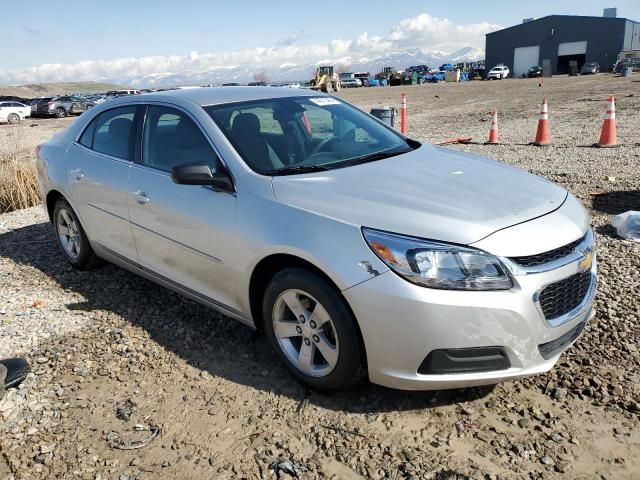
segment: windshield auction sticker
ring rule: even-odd
[[[318,97],[316,98],[310,98],[309,100],[313,103],[319,106],[336,105],[338,105],[342,103],[336,99],[329,97]]]

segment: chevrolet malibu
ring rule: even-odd
[[[261,87],[187,89],[119,98],[94,107],[66,130],[37,149],[37,170],[44,204],[64,256],[73,267],[84,270],[107,260],[264,332],[278,356],[296,378],[316,390],[341,390],[352,386],[365,375],[374,383],[401,389],[442,389],[495,383],[550,370],[595,314],[592,306],[596,283],[594,239],[585,210],[573,196],[549,181],[483,157],[420,143],[404,136],[341,99],[309,91]]]

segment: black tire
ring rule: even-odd
[[[91,247],[87,236],[76,214],[68,202],[64,199],[60,197],[55,204],[52,219],[58,244],[67,261],[75,268],[79,270],[90,270],[104,263],[95,253]],[[77,226],[79,249],[77,256],[73,256],[68,253],[63,243],[59,229],[60,227],[58,220],[64,210],[73,220]]]
[[[365,356],[356,322],[344,301],[332,286],[325,280],[318,275],[309,271],[297,268],[289,268],[276,274],[267,287],[264,295],[262,308],[264,329],[267,336],[277,355],[294,377],[299,381],[314,390],[325,392],[337,391],[350,389],[359,383],[365,375]],[[339,343],[338,361],[332,371],[321,377],[315,377],[304,373],[295,366],[282,350],[275,333],[273,324],[274,306],[280,294],[291,289],[301,290],[311,295],[324,307],[335,327],[335,335]]]
[[[67,114],[64,108],[60,107],[58,107],[57,109],[56,107],[55,116],[58,118],[62,118],[66,117]]]
[[[10,113],[7,118],[7,122],[10,124],[16,124],[20,123],[21,119],[19,115],[15,113]]]

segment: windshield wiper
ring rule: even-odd
[[[271,170],[264,172],[265,175],[274,176],[294,174],[298,174],[315,172],[326,171],[330,169],[324,166],[318,165],[294,165],[278,169]]]
[[[404,149],[404,148],[400,150],[396,149],[378,152],[375,153],[354,158],[348,161],[343,164],[345,166],[350,166],[381,160],[406,153],[408,153],[414,149]]]

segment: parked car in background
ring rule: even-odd
[[[499,65],[494,67],[488,72],[487,77],[488,80],[496,79],[500,80],[508,77],[510,72],[509,68],[504,65]]]
[[[253,81],[248,83],[248,86],[267,86],[267,83],[263,81]]]
[[[301,84],[297,82],[293,82],[291,83],[284,83],[280,85],[281,87],[288,88],[298,89],[301,88]]]
[[[131,89],[123,89],[125,90],[120,90],[108,91],[106,94],[106,98],[114,98],[122,96],[133,95],[137,95],[141,93],[139,90]]]
[[[79,115],[86,111],[89,107],[86,100],[79,97],[67,95],[52,97],[45,98],[37,101],[34,108],[33,103],[31,106],[31,112],[32,116],[36,116],[47,117],[54,116],[59,118],[63,118],[69,115]]]
[[[622,74],[626,67],[631,67],[633,72],[640,71],[640,58],[625,58],[620,60],[615,64],[614,69],[614,73]]]
[[[542,67],[540,66],[533,66],[528,70],[527,74],[527,78],[534,78],[541,77],[543,72]]]
[[[19,102],[13,101],[2,101],[0,104],[0,123],[16,124],[32,114],[29,106]]]
[[[356,79],[359,79],[363,87],[365,87],[369,86],[369,79],[371,76],[369,72],[358,72],[353,74]]]
[[[0,102],[4,102],[8,101],[13,102],[18,102],[27,105],[29,105],[31,101],[30,99],[22,97],[5,95],[7,96],[0,96]]]
[[[600,67],[598,63],[596,62],[588,62],[583,65],[580,70],[580,74],[582,75],[595,74],[600,73]]]
[[[351,88],[362,87],[362,83],[360,79],[356,78],[345,78],[340,80],[342,88]]]
[[[340,390],[354,385],[366,372],[372,382],[394,388],[419,390],[454,388],[490,384],[549,371],[594,316],[593,302],[597,281],[594,237],[586,210],[574,196],[548,180],[478,155],[421,143],[408,138],[364,112],[335,97],[308,90],[238,87],[170,91],[116,99],[97,106],[37,150],[36,168],[45,211],[55,228],[54,238],[68,262],[77,269],[88,269],[103,258],[264,332],[277,355],[296,379],[318,390]]]

